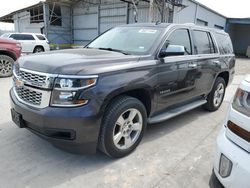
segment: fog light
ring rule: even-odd
[[[232,168],[232,163],[225,155],[221,154],[219,168],[219,173],[221,177],[225,178],[229,176],[230,176]]]

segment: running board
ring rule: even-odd
[[[154,117],[148,119],[148,123],[151,124],[159,123],[166,120],[170,119],[181,114],[196,108],[208,102],[204,99],[202,100],[195,101],[193,102],[180,107],[175,108],[161,114]]]

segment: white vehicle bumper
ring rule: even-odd
[[[250,186],[250,153],[249,153],[238,146],[231,141],[227,138],[225,133],[226,131],[226,127],[225,129],[224,125],[217,139],[217,143],[216,144],[217,146],[215,159],[214,164],[214,172],[219,181],[226,187],[229,188],[234,188],[238,187],[243,188],[249,188]],[[225,178],[221,177],[219,173],[220,159],[222,154],[231,161],[232,165],[232,169],[229,176]]]
[[[48,51],[50,51],[50,47],[49,44],[45,44],[47,45],[43,45],[45,52]]]

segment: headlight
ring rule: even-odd
[[[22,47],[20,43],[16,43],[17,48],[22,48]]]
[[[80,92],[84,89],[88,88],[95,85],[97,81],[97,76],[85,77],[69,77],[67,78],[63,77],[59,77],[55,79],[55,81],[51,99],[51,106],[60,106],[71,107],[83,105],[87,103],[89,99],[84,99],[80,98]]]
[[[239,88],[236,93],[234,99],[233,103],[232,105],[234,109],[248,116],[250,116],[250,97],[249,92],[243,90]]]

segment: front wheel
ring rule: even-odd
[[[13,67],[14,61],[15,60],[10,57],[5,55],[0,55],[0,77],[8,77],[12,76]]]
[[[215,82],[212,90],[209,94],[207,98],[207,103],[204,105],[205,109],[212,112],[218,110],[221,105],[223,101],[226,89],[226,87],[225,80],[223,78],[219,77],[215,80]]]
[[[112,157],[118,158],[123,157],[129,154],[137,147],[141,140],[146,126],[147,119],[147,115],[146,110],[144,106],[138,99],[127,96],[119,97],[112,102],[106,110],[103,120],[102,125],[99,141],[99,147],[103,152]]]

